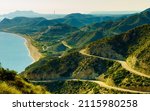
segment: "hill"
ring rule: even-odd
[[[0,94],[44,94],[48,93],[45,88],[39,85],[34,85],[27,80],[27,79],[16,74],[16,72],[3,69],[4,68],[0,68]]]
[[[7,28],[16,27],[14,26],[18,27],[22,25],[34,25],[38,22],[40,22],[47,19],[43,18],[33,18],[21,17],[17,17],[13,19],[9,19],[5,18],[2,22],[1,20],[0,27],[3,28],[1,27],[6,28]]]
[[[135,90],[140,91],[145,91],[149,92],[150,91],[149,87],[150,79],[146,77],[137,74],[121,66],[122,65],[118,62],[114,61],[112,59],[125,61],[127,58],[127,62],[131,67],[135,67],[137,68],[133,68],[138,71],[142,71],[145,74],[149,75],[149,64],[150,60],[149,55],[150,25],[145,25],[138,27],[116,36],[112,37],[107,37],[92,43],[86,47],[85,48],[87,52],[85,53],[90,54],[91,54],[91,56],[87,56],[87,55],[81,53],[78,48],[75,52],[68,52],[68,54],[63,56],[59,58],[44,58],[44,59],[37,62],[27,68],[26,69],[24,73],[29,80],[51,80],[74,79],[84,79],[88,80],[95,79],[102,81],[111,86],[119,87],[127,89]],[[136,60],[137,65],[131,61]],[[107,59],[97,58],[99,57],[109,58]]]
[[[79,29],[75,28],[77,27],[73,27],[69,25],[65,24],[57,24],[52,26],[51,27],[50,25],[46,31],[42,32],[41,36],[38,38],[35,39],[38,41],[45,41],[46,42],[51,41],[55,39],[58,40],[62,38],[64,38],[69,34]]]
[[[150,74],[150,69],[149,71],[150,64],[150,60],[149,62],[150,56],[149,52],[150,40],[150,25],[143,25],[145,26],[141,26],[127,32],[113,37],[102,39],[98,41],[94,42],[88,46],[89,52],[90,54],[97,55],[103,57],[115,59],[119,59],[122,60],[127,59],[128,62],[134,66],[132,67],[138,67],[135,69],[139,70],[140,68],[142,72],[142,69],[146,71],[143,71],[148,73],[146,74]]]
[[[0,30],[6,32],[4,31],[9,32],[23,34],[27,34],[25,33],[31,34],[35,33],[41,30],[41,27],[37,27],[36,25],[37,23],[42,21],[46,19],[44,18],[33,18],[21,17],[17,17],[13,19],[6,19],[8,18],[3,19],[0,23]]]
[[[63,18],[48,20],[40,18],[32,18],[25,20],[25,18],[22,18],[24,20],[20,20],[21,18],[15,18],[11,20],[5,19],[0,23],[0,29],[4,31],[19,33],[24,34],[28,33],[30,36],[34,36],[35,39],[40,40],[38,39],[44,40],[45,38],[49,40],[52,38],[58,39],[50,44],[59,44],[61,43],[57,41],[61,41],[64,38],[69,44],[75,47],[81,47],[91,42],[101,39],[101,38],[114,35],[119,34],[126,31],[141,25],[146,24],[150,24],[150,13],[148,8],[147,10],[143,11],[143,12],[126,16],[115,17],[111,16],[95,16],[87,14],[85,14],[75,13],[67,15]],[[49,27],[53,27],[58,24],[65,24],[71,27],[78,27],[79,30],[73,30],[72,29],[71,34],[62,34],[62,33],[56,35],[62,35],[61,37],[55,37],[56,33],[54,35],[46,36],[53,32],[49,31],[50,33],[45,34],[45,32],[48,32],[49,28]],[[68,31],[69,33],[68,28],[64,28],[63,33]],[[26,25],[22,24],[22,22],[27,24]],[[40,33],[41,37],[38,37]],[[56,49],[58,45],[53,49]],[[52,47],[50,46],[52,45],[48,46],[46,47]]]
[[[150,24],[150,13],[149,9],[147,9],[142,12],[138,14],[134,14],[134,15],[124,19],[124,20],[119,22],[114,28],[111,29],[114,30],[117,32],[124,32],[135,27],[145,24]]]
[[[96,16],[88,14],[73,13],[73,14],[66,15],[64,18],[67,19],[63,22],[65,23],[76,27],[80,27],[90,24],[100,22],[112,20],[116,20],[120,17],[106,16]]]
[[[79,14],[70,14],[66,16],[63,18],[56,19],[50,20],[44,19],[43,17],[34,17],[30,18],[26,17],[20,17],[10,18],[12,19],[5,18],[5,19],[1,21],[0,26],[0,28],[11,28],[13,23],[15,26],[17,23],[20,24],[23,22],[21,21],[26,22],[29,24],[30,24],[30,26],[34,24],[34,26],[38,26],[42,27],[40,26],[44,27],[43,26],[47,27],[52,25],[59,24],[59,23],[66,24],[70,25],[74,27],[79,27],[89,24],[99,22],[110,20],[115,20],[120,17],[116,17],[102,16],[103,17],[99,16],[99,17],[91,15],[81,14],[77,13]],[[37,18],[43,18],[42,20],[40,19],[37,21]],[[7,24],[9,21],[10,25]],[[23,12],[18,12],[21,13]],[[35,23],[36,21],[36,24],[33,23]],[[32,23],[31,21],[32,19]]]
[[[23,72],[24,76],[25,74],[27,78],[31,80],[43,80],[60,79],[68,78],[87,79],[94,79],[100,74],[104,72],[111,66],[112,66],[113,62],[111,62],[103,60],[96,59],[88,57],[82,55],[78,52],[72,52],[60,58],[48,58],[48,57],[41,60],[37,62],[26,68],[25,72]],[[99,68],[100,67],[102,68]]]
[[[74,33],[68,37],[68,43],[75,46],[76,47],[81,46],[81,47],[91,42],[95,41],[104,37],[106,37],[119,34],[125,32],[138,26],[146,24],[150,24],[150,13],[148,8],[147,10],[145,10],[140,13],[133,14],[129,16],[125,17],[123,17],[115,21],[109,21],[109,20],[97,23],[91,24],[87,26],[82,27],[79,32]]]
[[[66,50],[61,43],[62,40],[67,38],[68,37],[72,37],[76,36],[76,33],[81,32],[79,35],[80,38],[82,33],[80,27],[88,24],[110,20],[116,20],[120,18],[121,17],[103,16],[95,16],[86,14],[74,13],[75,14],[70,14],[62,18],[50,20],[48,20],[44,18],[32,18],[22,17],[18,17],[11,19],[6,19],[6,18],[2,21],[0,23],[0,30],[2,31],[9,32],[13,33],[20,34],[23,36],[32,38],[33,44],[34,45],[39,48],[40,52],[46,55],[56,56],[61,54]],[[97,40],[98,38],[99,32],[94,31],[94,32],[90,34],[91,36],[92,41]],[[82,42],[83,45],[89,41],[83,38],[80,43],[76,45],[78,45]],[[89,36],[87,35],[91,32],[86,31],[84,34],[87,34],[84,36]],[[94,39],[93,35],[97,36]]]
[[[30,17],[28,18],[42,17],[47,19],[51,19],[62,18],[66,15],[62,14],[43,14],[37,13],[33,11],[14,11],[16,12],[12,12],[7,14],[0,15],[0,17],[1,19],[6,18],[12,19],[18,17]]]

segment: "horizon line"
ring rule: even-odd
[[[144,10],[120,10],[120,11],[118,10],[115,11],[115,10],[112,11],[112,10],[109,11],[109,10],[105,10],[105,11],[90,11],[90,12],[82,12],[82,11],[81,12],[78,12],[78,11],[77,12],[57,13],[57,11],[55,11],[55,14],[57,15],[57,14],[72,14],[72,13],[81,13],[82,14],[102,13],[102,14],[107,14],[107,13],[112,14],[110,13],[111,12],[113,13],[113,12],[126,12],[126,13],[129,12],[129,13],[136,13],[136,12],[140,12]],[[40,11],[34,11],[34,10],[15,10],[15,11],[10,11],[10,12],[2,13],[0,12],[0,15],[6,15],[11,13],[15,13],[15,12],[33,12],[38,14],[54,14],[54,13],[48,13],[48,12],[40,12]],[[115,13],[114,13],[115,14]],[[116,14],[117,14],[117,13]]]

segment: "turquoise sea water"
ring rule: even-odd
[[[29,52],[26,46],[25,45],[25,39],[18,36],[18,35],[2,32],[0,32],[0,62],[2,65],[2,67],[12,69],[10,70],[14,70],[18,72],[24,71],[25,68],[33,62],[33,59],[30,57]]]

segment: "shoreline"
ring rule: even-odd
[[[2,31],[4,32],[12,34],[17,35],[17,37],[19,37],[25,40],[24,43],[24,44],[28,51],[28,56],[33,60],[31,64],[37,61],[42,58],[43,58],[43,55],[40,53],[38,48],[32,45],[31,37],[30,39],[29,36],[16,33],[11,33],[6,31]]]
[[[32,63],[36,62],[37,61],[43,57],[41,53],[40,53],[38,48],[32,45],[31,39],[28,37],[24,35],[21,35],[22,38],[25,39],[24,45],[25,45],[28,51],[30,57],[32,58],[33,62]]]
[[[28,44],[26,39],[24,37],[23,39],[25,40],[24,44],[28,51],[28,56],[32,59],[32,63],[31,64],[35,62],[36,62],[35,58],[33,58],[32,54],[31,56],[31,51],[29,49],[27,44]]]

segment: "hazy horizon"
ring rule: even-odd
[[[84,13],[84,12],[56,13],[56,14],[62,14],[63,15],[63,14],[66,15],[66,14],[72,14],[72,13],[91,14],[93,13],[93,14],[100,13],[100,14],[122,14],[121,12],[123,12],[123,13],[129,13],[130,14],[131,13],[141,12],[142,10],[139,11],[126,11],[125,9],[124,11],[93,11],[93,12],[87,12],[87,13]],[[41,12],[33,11],[33,10],[16,10],[12,12],[7,12],[8,13],[0,14],[0,15],[6,15],[11,13],[16,13],[16,12],[33,12],[33,13],[37,13],[37,14],[54,14],[54,13],[41,13]],[[120,13],[119,13],[120,12]]]
[[[0,15],[5,14],[19,10],[20,11],[33,11],[38,13],[47,14],[53,14],[55,10],[56,15],[57,14],[61,14],[78,13],[88,13],[95,12],[120,11],[141,11],[146,9],[150,7],[150,1],[146,0],[125,0],[80,0],[79,2],[76,0],[60,0],[62,1],[54,0],[16,0],[0,0],[1,1],[0,6]]]

